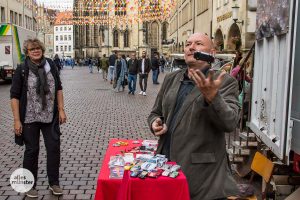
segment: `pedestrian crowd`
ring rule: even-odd
[[[118,93],[124,91],[126,86],[128,85],[128,94],[135,95],[136,91],[137,80],[139,79],[140,90],[139,94],[144,96],[148,95],[146,93],[149,73],[150,73],[152,69],[152,78],[153,84],[157,85],[159,84],[158,79],[160,72],[164,72],[164,67],[165,61],[164,57],[159,58],[159,52],[154,52],[153,57],[150,59],[145,50],[142,53],[142,57],[138,58],[135,53],[131,53],[131,55],[123,55],[119,52],[115,51],[108,58],[105,53],[102,58],[98,58],[96,62],[93,62],[93,59],[89,58],[88,57],[87,61],[89,68],[89,72],[93,74],[93,65],[96,65],[98,73],[102,73],[102,77],[104,81],[108,81],[112,86],[114,91]]]

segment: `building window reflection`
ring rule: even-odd
[[[119,37],[118,39],[119,35],[119,34],[117,30],[116,29],[113,33],[113,39],[114,47],[119,47]]]
[[[129,47],[129,32],[127,29],[124,33],[124,47]]]

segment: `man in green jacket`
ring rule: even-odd
[[[107,59],[106,54],[103,54],[103,56],[100,61],[102,72],[103,80],[107,81],[107,77],[109,65],[108,57]]]
[[[188,181],[191,199],[198,200],[227,199],[225,198],[238,193],[236,185],[231,173],[226,151],[225,132],[229,132],[234,130],[238,121],[238,85],[236,80],[226,73],[215,72],[210,69],[210,65],[207,62],[195,59],[193,54],[197,51],[214,54],[213,43],[207,35],[200,33],[195,33],[188,38],[184,51],[187,68],[167,74],[157,97],[151,113],[148,118],[148,122],[152,132],[159,137],[159,142],[157,153],[161,153],[167,156],[171,160],[176,162],[181,165]]]

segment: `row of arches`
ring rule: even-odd
[[[113,47],[120,47],[119,43],[120,39],[119,38],[121,33],[117,30],[114,30],[113,33]],[[129,47],[130,43],[129,42],[129,30],[125,30],[123,34],[123,44],[124,48],[125,48]]]
[[[227,35],[226,46],[226,50],[238,50],[240,49],[242,45],[241,34],[240,30],[237,24],[235,23],[233,24],[232,24],[229,30]],[[225,48],[225,42],[224,40],[226,39],[225,36],[220,28],[216,30],[214,37],[214,41],[215,47],[217,51],[223,51]]]
[[[217,29],[214,35],[214,42],[215,48],[218,52],[227,51],[239,51],[242,46],[242,42],[240,29],[236,23],[232,24],[228,32],[227,37],[223,33],[221,29],[222,28]],[[183,52],[184,50],[185,42],[181,42],[177,43],[173,43],[175,44],[171,47],[171,52]],[[225,43],[226,41],[226,45]]]
[[[162,41],[167,40],[168,24],[167,22],[163,22],[161,26],[161,33],[160,31],[160,27],[158,22],[155,21],[151,23],[147,22],[144,23],[143,26],[144,43],[147,44],[152,47],[158,47],[159,45],[159,41],[160,35],[162,40]],[[121,31],[117,29],[116,29],[114,30],[113,31],[113,47],[120,47],[120,43],[119,45],[120,39],[120,35],[123,34],[123,37],[124,47],[130,47],[130,41],[129,43],[130,38],[129,35],[129,31],[127,28],[125,31]]]

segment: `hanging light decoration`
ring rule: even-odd
[[[131,25],[135,23],[147,21],[162,20],[162,21],[167,20],[170,16],[172,10],[175,10],[177,0],[73,0],[64,0],[64,3],[60,0],[38,0],[38,3],[43,5],[48,8],[65,12],[66,11],[73,11],[73,16],[67,20],[71,21],[67,24],[82,25],[88,24],[91,25],[104,25],[113,27],[121,25],[125,27],[127,25]]]

